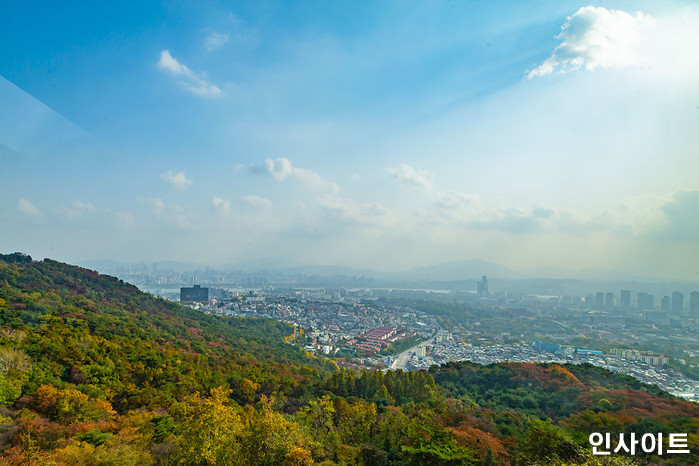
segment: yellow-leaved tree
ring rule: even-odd
[[[229,465],[242,464],[240,440],[244,426],[238,409],[230,405],[229,395],[230,391],[221,387],[210,390],[210,398],[201,398],[197,393],[176,406],[181,422],[180,454],[184,464],[224,464]]]

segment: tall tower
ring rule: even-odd
[[[481,281],[477,282],[477,293],[479,297],[482,297],[489,296],[488,281],[487,276],[483,275]]]

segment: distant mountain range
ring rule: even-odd
[[[264,258],[257,260],[244,261],[215,267],[202,264],[172,261],[159,261],[151,263],[126,263],[109,260],[84,261],[79,264],[84,267],[101,271],[113,271],[120,268],[174,270],[183,272],[209,269],[229,272],[302,274],[306,275],[327,276],[341,275],[374,278],[378,280],[390,280],[432,282],[479,280],[484,274],[492,280],[525,280],[538,279],[642,282],[665,283],[679,281],[645,276],[639,276],[613,269],[591,268],[574,271],[562,268],[542,267],[517,271],[498,264],[477,259],[452,261],[433,265],[417,267],[402,271],[389,272],[332,265],[309,265],[281,258]]]

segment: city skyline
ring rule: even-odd
[[[483,4],[371,4],[200,2],[165,6],[73,4],[35,7],[30,3],[0,6],[10,25],[0,32],[0,170],[4,181],[0,193],[0,242],[5,253],[16,251],[76,263],[100,259],[140,261],[178,260],[218,265],[274,257],[306,264],[324,264],[394,271],[458,260],[479,259],[512,268],[614,269],[643,276],[699,281],[695,258],[699,252],[699,187],[696,182],[699,114],[699,6],[691,2],[543,2],[535,6],[506,1]]]

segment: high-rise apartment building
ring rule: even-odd
[[[604,306],[604,293],[602,292],[597,292],[595,298],[595,305],[598,309],[602,309]]]
[[[207,287],[202,288],[200,285],[195,285],[190,288],[186,287],[182,287],[180,291],[180,302],[205,302],[209,300],[209,288]]]
[[[607,292],[605,295],[605,307],[608,309],[613,309],[614,307],[614,294],[611,292]]]
[[[664,296],[661,300],[661,310],[666,312],[670,312],[671,306],[671,298],[668,296]]]
[[[699,292],[697,291],[693,291],[690,295],[690,312],[691,316],[695,318],[699,318]]]
[[[629,290],[621,290],[620,295],[620,305],[621,309],[625,309],[626,310],[630,309],[631,299],[631,291]]]
[[[645,292],[639,292],[637,299],[637,306],[639,310],[654,310],[654,296]]]
[[[671,312],[674,314],[681,314],[683,311],[683,294],[677,291],[672,293],[671,304]]]

